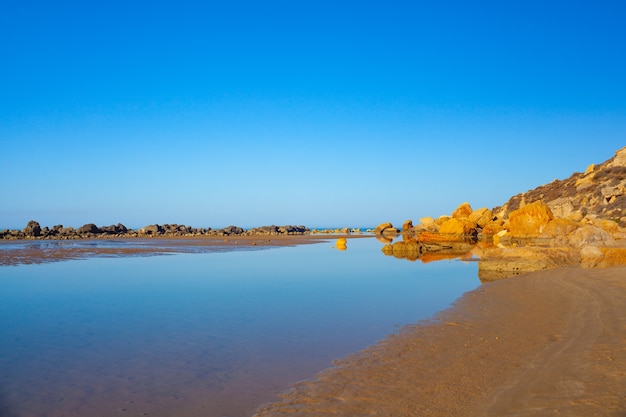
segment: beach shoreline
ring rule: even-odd
[[[260,235],[243,236],[239,235],[216,237],[187,237],[169,236],[147,237],[140,238],[128,237],[105,239],[45,240],[0,240],[0,266],[44,263],[75,259],[86,259],[92,257],[150,256],[177,253],[199,253],[220,251],[253,250],[327,242],[340,238],[371,238],[371,235],[316,234],[314,235],[274,235],[270,236]]]
[[[584,269],[574,265],[557,269],[540,271],[486,284],[462,296],[451,308],[440,313],[433,319],[409,326],[376,345],[343,359],[311,380],[295,385],[276,402],[262,406],[254,416],[340,415],[345,416],[375,415],[390,416],[518,416],[541,415],[620,416],[626,406],[626,280],[626,266],[601,269]]]
[[[277,401],[260,406],[256,416],[343,415],[436,416],[521,416],[556,414],[590,416],[614,416],[626,409],[626,303],[626,265],[607,268],[582,268],[578,265],[534,272],[488,283],[463,295],[454,304],[431,319],[408,326],[377,344],[340,360],[332,367],[282,393]],[[138,238],[120,239],[121,245],[105,245],[106,241],[0,241],[0,265],[11,265],[81,259],[97,256],[148,256],[171,253],[249,250],[328,242],[341,237],[364,238],[372,236],[306,235],[302,236],[240,236],[213,238]]]

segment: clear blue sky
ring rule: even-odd
[[[154,223],[182,223],[199,227],[256,226],[271,224],[303,224],[309,226],[372,226],[385,221],[401,224],[404,220],[450,213],[460,202],[469,201],[475,207],[499,205],[513,195],[609,159],[626,141],[626,3],[618,1],[430,2],[315,1],[41,2],[4,0],[0,1],[0,228],[21,228],[32,218],[44,225],[80,226],[89,222],[104,225],[121,222],[132,228]]]

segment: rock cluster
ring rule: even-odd
[[[585,267],[603,267],[626,264],[626,148],[622,148],[612,159],[598,165],[590,165],[584,173],[576,173],[566,180],[554,182],[515,196],[502,206],[491,210],[484,208],[473,210],[468,202],[461,204],[448,216],[420,218],[416,226],[410,221],[406,221],[400,232],[389,223],[380,224],[375,230],[380,241],[391,242],[392,238],[401,233],[402,241],[387,245],[382,249],[385,254],[412,260],[420,259],[426,261],[436,258],[455,257],[479,257],[479,275],[482,280],[491,280],[535,270],[575,264]]]
[[[57,225],[50,228],[46,226],[42,228],[38,222],[32,220],[21,230],[0,230],[0,239],[9,239],[13,240],[24,239],[56,239],[60,240],[79,239],[135,237],[172,237],[221,236],[239,235],[243,236],[260,235],[301,235],[310,233],[310,229],[304,226],[274,226],[276,225],[258,227],[246,230],[237,226],[230,226],[222,229],[196,228],[184,225],[172,224],[152,224],[136,230],[130,229],[121,224],[99,227],[92,223],[86,224],[76,229]]]

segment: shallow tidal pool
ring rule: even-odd
[[[144,257],[95,258],[41,264],[0,267],[0,413],[1,417],[44,416],[189,416],[228,417],[250,416],[260,404],[274,400],[278,393],[332,365],[332,361],[371,345],[404,326],[425,319],[450,305],[460,295],[479,286],[476,262],[445,261],[425,264],[383,256],[380,243],[371,238],[349,239],[346,251],[335,250],[332,241],[297,246],[245,251],[181,254]]]

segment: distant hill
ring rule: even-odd
[[[577,172],[565,180],[557,180],[529,191],[515,195],[502,206],[496,207],[491,211],[499,218],[507,218],[510,212],[530,203],[541,200],[548,204],[555,216],[575,220],[579,220],[587,216],[616,221],[625,226],[626,219],[626,146],[616,152],[614,157],[598,165],[591,164],[584,173]]]

